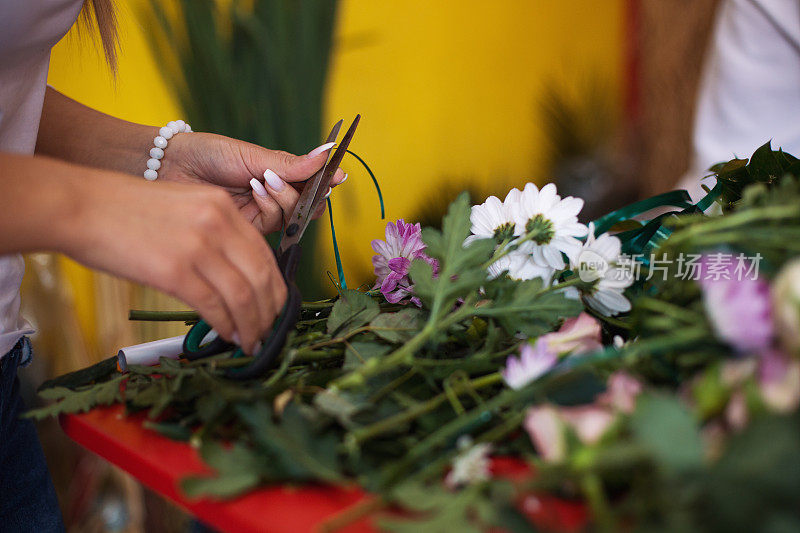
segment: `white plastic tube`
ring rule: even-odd
[[[126,372],[129,365],[133,364],[150,366],[159,363],[159,358],[164,357],[174,359],[178,359],[183,351],[183,343],[185,335],[158,340],[122,348],[118,351],[118,369],[122,372]]]

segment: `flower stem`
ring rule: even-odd
[[[131,309],[129,311],[129,315],[128,319],[132,321],[168,321],[183,322],[198,321],[200,318],[197,312],[193,311],[157,311],[137,310]]]
[[[613,516],[611,512],[603,489],[601,480],[596,473],[586,473],[581,481],[581,488],[591,508],[600,530],[608,532],[618,531],[615,527]]]
[[[429,323],[415,336],[397,349],[382,359],[374,358],[367,361],[359,368],[339,378],[332,383],[332,388],[350,388],[362,385],[369,378],[409,362],[413,358],[413,354],[427,342],[437,330]]]
[[[797,217],[800,213],[800,208],[796,205],[777,206],[771,205],[767,207],[750,209],[744,211],[731,213],[711,221],[682,228],[680,232],[676,231],[669,239],[671,245],[688,240],[697,235],[709,233],[724,229],[735,228],[760,219],[779,219]]]
[[[321,523],[317,529],[321,533],[331,533],[342,529],[367,516],[379,511],[387,506],[387,503],[382,496],[368,496],[368,497],[339,513]]]
[[[351,432],[350,441],[359,444],[389,431],[400,425],[411,421],[435,409],[447,400],[448,396],[447,392],[443,392],[434,397],[407,410],[363,428]],[[497,372],[465,382],[458,383],[453,385],[451,392],[458,395],[463,393],[470,389],[477,390],[494,385],[502,381],[502,376]]]
[[[560,283],[544,288],[541,293],[542,294],[575,286],[586,285],[587,282],[585,282],[576,276]]]
[[[414,354],[439,331],[444,331],[452,325],[464,319],[473,313],[470,297],[460,308],[448,315],[440,321],[436,320],[432,311],[431,317],[421,331],[404,344],[385,357],[380,359],[376,358],[370,359],[362,366],[339,378],[330,385],[334,388],[350,388],[360,386],[369,378],[391,370],[403,365],[410,365],[413,361]],[[438,308],[435,301],[434,309]]]

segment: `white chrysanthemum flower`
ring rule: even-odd
[[[611,316],[631,310],[631,305],[628,299],[624,296],[624,292],[634,281],[633,269],[620,261],[621,247],[620,239],[605,233],[598,237],[594,236],[594,225],[590,222],[588,235],[586,241],[578,251],[570,256],[571,268],[576,271],[582,281],[592,283],[591,288],[581,294],[585,303],[605,316]],[[570,296],[577,297],[578,291],[573,288],[566,293]]]
[[[488,271],[490,279],[494,279],[505,271],[511,279],[523,281],[537,278],[541,278],[545,284],[549,284],[554,273],[553,269],[548,267],[542,266],[534,262],[531,255],[530,250],[533,246],[528,243],[524,243],[518,250],[512,252],[502,257],[488,267]]]
[[[474,240],[488,238],[492,239],[497,243],[507,242],[515,237],[516,230],[513,213],[520,201],[522,191],[514,188],[507,195],[503,201],[494,196],[489,196],[483,204],[472,206],[470,219],[472,235],[465,240],[465,246]],[[493,280],[505,271],[511,279],[520,280],[530,280],[538,277],[549,283],[553,273],[550,267],[539,265],[532,261],[532,252],[535,246],[531,243],[527,242],[522,244],[520,248],[502,257],[488,268],[489,275]]]
[[[489,454],[491,451],[491,444],[484,443],[473,445],[472,440],[467,434],[459,438],[457,445],[461,451],[455,458],[451,470],[445,478],[445,484],[452,489],[484,481],[489,479],[491,475],[490,470],[490,461]]]
[[[472,235],[467,239],[467,243],[475,239],[492,238],[498,243],[504,240],[513,238],[515,234],[515,225],[513,211],[511,207],[516,204],[521,193],[518,189],[512,189],[507,195],[504,201],[494,196],[488,197],[485,202],[479,205],[472,206],[470,218]]]
[[[578,222],[577,216],[583,206],[583,200],[579,198],[569,197],[563,199],[558,195],[554,184],[546,184],[540,191],[533,183],[528,183],[515,202],[509,202],[508,208],[512,211],[515,225],[515,235],[521,236],[539,229],[539,234],[532,239],[535,245],[532,251],[533,260],[540,265],[559,270],[565,267],[562,252],[569,256],[582,246],[577,238],[587,234],[586,226]]]

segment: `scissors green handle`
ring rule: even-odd
[[[245,366],[226,370],[226,376],[235,379],[251,379],[262,375],[272,367],[284,348],[288,334],[295,326],[300,314],[302,303],[301,294],[295,282],[295,278],[302,250],[300,244],[294,244],[278,257],[278,265],[287,286],[287,299],[281,313],[276,320],[269,337],[262,341],[261,347],[257,350],[253,362]],[[241,348],[218,337],[205,344],[200,344],[212,329],[205,320],[201,320],[189,330],[184,340],[183,349],[184,356],[191,361],[235,349],[234,357],[244,357]]]

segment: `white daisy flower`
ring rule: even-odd
[[[546,184],[540,191],[533,183],[528,183],[515,202],[509,202],[508,208],[512,210],[515,227],[515,235],[520,236],[537,229],[541,232],[531,241],[536,245],[532,250],[532,257],[537,264],[558,270],[565,268],[562,252],[571,255],[582,246],[577,238],[587,234],[586,226],[578,222],[577,216],[583,206],[583,200],[579,198],[569,197],[563,199],[558,195],[554,184]]]
[[[445,483],[449,488],[453,489],[487,480],[491,477],[490,466],[490,459],[491,445],[487,443],[483,443],[474,445],[472,439],[468,435],[464,435],[458,439],[457,445],[461,452],[455,457],[451,470],[445,478]]]
[[[624,295],[624,291],[634,283],[634,276],[630,265],[623,264],[620,260],[621,248],[620,238],[604,233],[597,238],[594,234],[594,225],[590,222],[588,235],[586,241],[578,251],[570,256],[571,268],[576,271],[582,281],[592,283],[592,287],[581,295],[587,305],[606,316],[611,316],[631,310],[631,304]],[[579,291],[573,290],[567,292],[569,296],[577,297]]]
[[[516,204],[521,193],[518,189],[512,189],[503,201],[494,196],[488,197],[485,202],[479,205],[472,206],[470,218],[472,235],[467,238],[466,244],[476,239],[491,238],[498,243],[515,236],[515,225],[513,213],[511,206]]]

